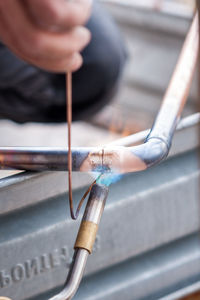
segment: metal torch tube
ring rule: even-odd
[[[164,140],[170,147],[172,138],[184,106],[186,102],[188,95],[197,61],[198,55],[198,42],[199,38],[198,33],[198,14],[196,13],[190,29],[185,41],[178,61],[167,90],[165,94],[161,108],[158,114],[153,127],[150,134],[147,139],[148,140],[155,137]]]
[[[62,291],[58,294],[49,299],[50,300],[68,300],[72,298],[76,292],[78,288],[84,272],[85,267],[89,253],[87,250],[81,249],[77,249],[74,254],[72,263],[67,279],[66,283]]]
[[[196,64],[198,55],[198,15],[195,16],[181,52],[177,65],[166,93],[160,110],[158,114],[153,127],[144,144],[132,147],[120,147],[112,146],[101,148],[72,148],[72,167],[73,171],[79,171],[86,172],[90,171],[109,172],[115,172],[122,173],[140,171],[144,170],[158,163],[168,155],[174,133],[189,92],[192,78]],[[62,171],[67,170],[67,157],[68,151],[64,149],[36,148],[12,148],[0,147],[0,169],[8,169],[12,168],[22,170],[42,171],[47,170]]]
[[[81,223],[77,237],[74,247],[75,250],[73,259],[64,289],[58,294],[48,300],[68,300],[72,298],[75,294],[78,288],[82,278],[87,260],[89,255],[92,251],[101,217],[104,209],[106,200],[108,195],[108,187],[101,185],[95,184],[92,189],[89,197],[83,217]]]

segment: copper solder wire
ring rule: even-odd
[[[72,188],[72,161],[71,142],[71,130],[72,112],[72,73],[69,71],[66,76],[66,91],[67,99],[66,104],[67,114],[68,132],[68,181],[69,197],[70,211],[72,219],[76,219],[76,217],[74,214],[73,207]]]
[[[92,188],[96,183],[99,178],[100,178],[101,174],[98,177],[89,187],[84,194],[79,203],[75,214],[74,211],[73,203],[72,184],[72,160],[71,141],[71,133],[72,113],[72,74],[69,70],[66,75],[66,109],[68,128],[68,182],[69,198],[70,212],[72,219],[76,220],[78,218],[79,212],[85,199],[91,190]]]

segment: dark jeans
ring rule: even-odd
[[[37,122],[61,122],[66,120],[65,81],[65,75],[49,73],[30,65],[19,59],[13,54],[2,44],[0,46],[0,118],[7,118],[21,123],[30,121]],[[118,84],[119,80],[124,64],[126,56],[121,36],[111,18],[99,5],[95,4],[93,10],[92,16],[87,26],[92,31],[92,40],[89,46],[83,52],[84,64],[81,69],[73,74],[73,120],[86,119],[104,106],[111,98]]]

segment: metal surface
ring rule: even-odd
[[[105,202],[107,198],[108,194],[108,187],[101,185],[96,184],[92,189],[89,200],[88,199],[88,204],[85,210],[84,216],[83,217],[83,221],[87,221],[92,222],[98,225],[99,225],[101,217],[102,216],[105,205]]]
[[[85,249],[76,242],[75,245],[75,250],[71,266],[68,275],[64,289],[62,291],[48,300],[70,300],[75,294],[78,288],[82,278],[87,260],[89,254],[92,252],[93,244],[89,250]],[[81,227],[83,222],[88,221],[94,223],[98,226],[104,209],[106,200],[108,195],[108,188],[105,186],[95,184],[92,189],[88,200],[80,227],[79,231],[78,236],[79,237]],[[94,241],[95,241],[97,230],[95,233]]]
[[[171,299],[175,300],[180,299],[184,297],[189,296],[194,293],[200,291],[200,280],[198,283],[198,281],[188,286],[183,288],[178,291],[161,298],[160,300],[173,300]],[[197,298],[195,299],[197,300]]]
[[[193,283],[199,280],[200,245],[200,240],[194,236],[158,250],[135,258],[109,269],[109,272],[101,272],[95,276],[91,276],[87,278],[80,289],[80,294],[75,297],[76,300],[98,300],[102,299],[111,300],[119,300],[123,299],[132,300],[140,299],[145,300],[161,300],[165,294],[169,294],[168,300],[174,300],[173,296],[169,297],[172,290],[180,289],[186,279],[188,285]],[[190,273],[191,277],[188,279]],[[89,281],[87,284],[86,280]]]
[[[64,172],[45,172],[41,173],[27,172],[23,172],[17,175],[11,176],[6,178],[0,179],[0,216],[7,214],[26,207],[32,205],[36,205],[46,201],[47,199],[55,197],[59,194],[63,194],[67,191],[68,187],[66,183],[66,178],[67,174]],[[93,181],[93,177],[88,174],[78,172],[73,174],[73,189],[78,190],[82,189],[82,195],[87,186]],[[26,196],[28,191],[28,197]],[[7,196],[9,192],[9,198]],[[82,197],[81,193],[79,197]]]
[[[108,187],[103,185],[95,184],[92,189],[90,195],[85,211],[82,221],[74,248],[82,248],[88,250],[90,254],[92,251],[101,217],[102,217],[103,211],[105,206],[105,202],[107,198],[108,192]]]
[[[171,141],[171,137],[173,134],[178,122],[184,106],[187,99],[197,61],[198,53],[198,15],[196,14],[192,25],[190,31],[186,40],[176,68],[172,77],[168,88],[164,97],[163,103],[151,132],[149,138],[155,137],[159,137],[170,145]]]
[[[87,250],[83,249],[78,249],[77,251],[76,249],[73,259],[71,269],[68,276],[67,282],[63,290],[58,294],[49,299],[50,300],[68,300],[72,299],[78,288],[83,275],[83,274],[87,260],[89,253]]]
[[[151,286],[153,294],[163,289],[164,295],[166,287],[174,291],[173,284],[180,282],[181,287],[187,286],[194,276],[200,273],[200,265],[198,257],[194,255],[197,250],[198,244],[189,246],[192,235],[200,229],[199,208],[199,178],[198,158],[196,152],[192,151],[169,159],[160,165],[143,173],[126,175],[120,182],[110,187],[109,197],[97,238],[94,252],[88,261],[85,275],[93,279],[90,287],[94,285],[95,290],[100,283],[99,278],[112,278],[120,290],[120,282],[124,279],[124,287],[128,284],[130,288],[123,294],[126,288],[122,289],[121,297],[125,300],[130,299],[132,284],[128,279],[129,272],[137,270],[125,261],[137,258],[138,255],[144,256],[152,251],[157,251],[153,259],[150,255],[146,262],[141,258],[135,278],[137,284],[137,278],[141,279],[141,285],[134,284],[134,291],[148,297],[147,282]],[[58,194],[57,197],[47,199],[34,205],[34,202],[24,209],[11,213],[2,215],[0,221],[0,244],[1,270],[0,283],[5,276],[10,276],[10,284],[6,283],[0,290],[1,294],[17,300],[28,299],[35,295],[35,299],[43,299],[40,295],[56,287],[60,290],[69,267],[66,263],[71,260],[72,252],[71,246],[75,238],[78,224],[66,217],[66,199],[66,195]],[[158,274],[153,282],[153,271],[155,257],[159,258],[163,250],[167,262],[161,268],[162,272]],[[9,187],[1,200],[6,203],[15,191],[17,182]],[[189,252],[187,265],[180,257],[179,246],[182,238],[186,239],[182,252],[183,257]],[[86,285],[86,290],[78,292],[77,296],[80,299],[89,297],[93,291]],[[29,188],[20,190],[22,197],[31,197]],[[172,248],[176,249],[176,255],[168,251],[167,245],[171,245],[176,240],[176,245]],[[178,257],[181,264],[185,265],[184,271],[180,268],[180,272],[175,272],[179,266],[175,263]],[[123,272],[111,270],[119,264],[124,264]],[[74,193],[75,200],[80,198],[82,191],[76,189]],[[42,178],[35,183],[35,190],[39,189],[43,182]],[[22,271],[20,278],[13,277],[13,271]],[[112,285],[109,280],[105,289],[105,293],[109,291]],[[147,266],[152,261],[152,273],[148,273]],[[105,297],[101,298],[96,289],[96,299],[110,299]],[[166,272],[170,263],[174,271]],[[163,260],[159,259],[161,266]],[[16,197],[20,199],[20,193]],[[46,294],[43,298],[48,299]],[[51,295],[57,292],[53,291]]]

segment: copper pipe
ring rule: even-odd
[[[132,147],[118,147],[90,148],[72,148],[72,170],[86,172],[91,171],[124,173],[129,172],[142,171],[158,163],[165,158],[168,154],[173,136],[188,95],[197,60],[198,52],[198,15],[195,16],[181,52],[177,65],[166,93],[160,110],[150,133],[146,139],[145,143],[141,145]],[[1,169],[7,169],[12,168],[16,169],[40,171],[45,170],[67,170],[67,159],[68,151],[63,149],[35,148],[14,148],[0,147],[0,165]]]

